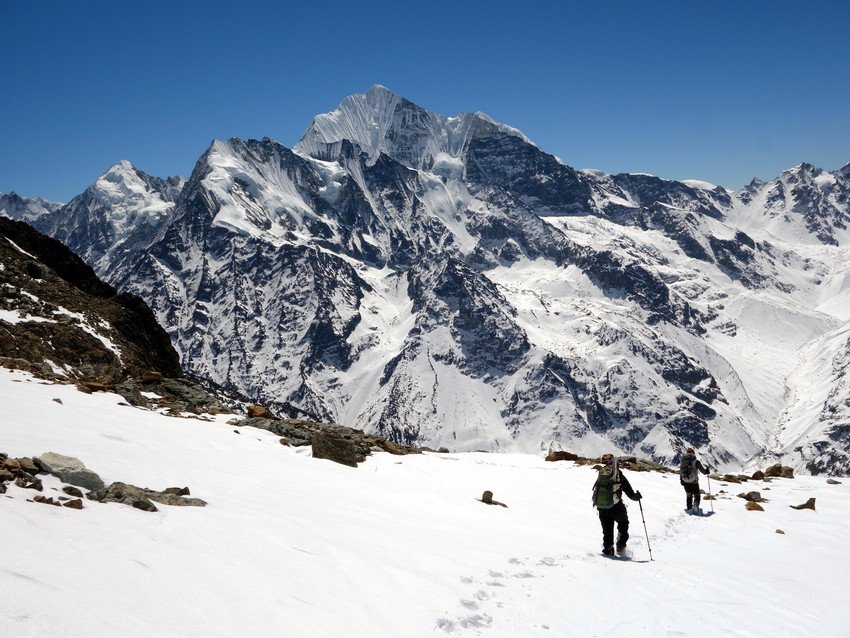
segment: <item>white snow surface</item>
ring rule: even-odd
[[[28,502],[35,493],[12,485],[0,499],[5,551],[0,552],[0,635],[22,637],[276,636],[398,638],[432,636],[530,637],[535,636],[846,636],[850,615],[840,587],[850,556],[845,538],[850,502],[848,486],[810,477],[735,485],[711,482],[720,499],[702,503],[712,516],[694,517],[684,514],[684,495],[674,474],[627,472],[633,487],[641,491],[646,533],[638,503],[629,502],[631,561],[602,558],[600,526],[589,499],[595,471],[569,462],[549,463],[534,455],[469,453],[402,456],[375,453],[356,469],[312,458],[308,448],[286,448],[269,432],[226,425],[227,417],[182,419],[121,405],[118,395],[80,393],[71,385],[49,385],[22,373],[0,369],[6,416],[0,423],[1,449],[12,456],[35,456],[51,451],[77,457],[104,479],[160,489],[185,485],[209,504],[205,508],[160,506],[156,513],[85,500],[81,511]],[[748,512],[735,493],[757,489],[767,499],[764,512]],[[61,496],[59,479],[45,476],[45,496]],[[509,507],[487,506],[477,501],[485,489]],[[816,496],[817,511],[789,508]]]

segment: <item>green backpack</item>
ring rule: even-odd
[[[597,478],[593,490],[593,505],[599,509],[609,509],[621,501],[618,493],[620,489],[620,477],[616,462],[615,460],[612,464],[607,464],[599,468]]]
[[[682,459],[680,465],[680,477],[683,482],[693,483],[699,481],[699,476],[697,471],[696,460],[695,456],[692,454],[686,454]]]

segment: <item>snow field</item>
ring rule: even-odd
[[[11,486],[0,502],[4,539],[0,560],[0,635],[31,636],[352,636],[356,637],[485,636],[844,636],[850,616],[837,586],[850,557],[845,539],[850,500],[846,485],[827,485],[822,477],[711,487],[729,491],[733,498],[715,501],[715,516],[693,517],[684,514],[684,494],[675,475],[628,472],[633,488],[641,490],[654,561],[650,562],[639,507],[630,501],[632,562],[601,558],[601,529],[589,499],[594,470],[520,454],[373,455],[356,469],[309,457],[309,448],[286,448],[268,432],[227,425],[221,416],[209,421],[180,419],[119,405],[120,397],[100,393],[86,396],[71,386],[43,384],[22,373],[0,370],[0,389],[8,415],[0,423],[0,450],[16,457],[53,451],[78,457],[107,482],[122,481],[156,489],[186,485],[209,504],[204,508],[160,506],[155,514],[120,505],[88,502],[81,512],[27,502],[36,493]],[[755,489],[770,501],[763,512],[747,512],[736,493]],[[487,506],[477,501],[485,489],[510,507]],[[818,499],[818,512],[789,509],[812,496]],[[44,495],[56,497],[58,480],[46,476]]]

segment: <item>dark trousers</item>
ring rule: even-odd
[[[614,545],[613,536],[615,522],[618,530],[617,546],[622,546],[626,545],[629,535],[628,531],[629,523],[627,510],[624,503],[620,502],[608,509],[599,509],[598,512],[603,532],[603,547],[607,548]]]
[[[686,492],[686,505],[688,509],[695,507],[699,507],[700,501],[700,494],[699,481],[695,482],[681,482]]]

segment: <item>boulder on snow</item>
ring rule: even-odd
[[[488,490],[483,492],[482,497],[480,500],[482,502],[489,505],[496,505],[504,507],[507,507],[507,505],[501,502],[493,500],[493,492]]]
[[[785,533],[782,529],[777,529],[776,528],[775,533],[782,535],[786,534]]]
[[[77,498],[77,499],[70,500],[64,503],[63,506],[68,508],[82,510],[83,508],[83,504],[81,499]]]
[[[750,511],[764,511],[763,507],[757,503],[752,501],[747,501],[745,505],[746,509]]]
[[[156,507],[147,496],[143,489],[135,486],[118,482],[114,482],[107,487],[103,487],[89,492],[88,499],[100,502],[116,502],[128,505],[144,511],[154,512],[158,511]]]
[[[43,485],[41,480],[26,473],[22,472],[15,480],[15,485],[25,489],[33,489],[39,492],[43,490]]]
[[[555,462],[556,461],[577,461],[580,457],[573,453],[565,451],[552,451],[545,457],[545,461]]]
[[[735,483],[737,484],[741,482],[738,476],[736,475],[731,474],[727,474],[722,477],[722,481],[723,480],[730,483]]]
[[[742,498],[747,501],[756,503],[767,502],[760,494],[760,492],[756,491],[750,491],[750,492],[738,494],[738,497]]]
[[[842,484],[842,482],[831,478],[830,478],[826,480],[827,484],[834,485]]]
[[[769,477],[794,478],[793,468],[778,463],[771,466],[764,471],[764,476]]]
[[[32,498],[33,502],[52,505],[57,506],[62,505],[51,497],[47,497],[43,495],[37,495]]]
[[[95,473],[87,468],[79,459],[52,452],[49,452],[33,459],[34,463],[43,471],[56,476],[65,483],[91,490],[104,488],[104,484],[101,478]]]
[[[20,469],[34,476],[40,472],[40,470],[30,458],[22,457],[16,459],[20,465]]]
[[[328,429],[321,429],[312,433],[311,441],[313,457],[321,459],[327,459],[347,466],[356,467],[358,458],[357,449],[353,441],[344,437],[341,433]]]
[[[816,498],[809,498],[806,502],[800,505],[791,505],[790,507],[797,510],[808,509],[812,509],[810,510],[816,511],[815,506]]]
[[[752,474],[751,478],[754,480],[760,480],[764,479],[765,473],[759,469]]]

